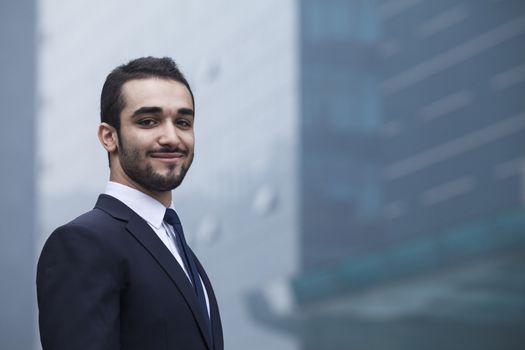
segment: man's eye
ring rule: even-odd
[[[142,126],[151,126],[155,125],[156,121],[152,119],[145,119],[138,121],[138,124]]]
[[[177,125],[178,125],[184,128],[188,128],[191,127],[191,123],[189,121],[182,119],[177,121]]]

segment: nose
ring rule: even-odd
[[[160,133],[158,138],[158,142],[160,145],[165,147],[168,146],[171,148],[175,148],[179,145],[180,141],[177,128],[174,124],[170,122],[165,122],[160,130],[159,129]]]

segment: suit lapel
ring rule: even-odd
[[[107,195],[100,195],[98,200],[96,206],[117,218],[128,222],[126,228],[149,253],[158,263],[179,290],[190,308],[199,326],[201,333],[204,338],[209,349],[213,349],[209,338],[204,317],[200,311],[194,289],[182,268],[165,245],[147,223],[147,222],[119,200]],[[202,268],[199,263],[199,272],[203,277]],[[211,287],[205,286],[210,291]],[[211,298],[209,295],[211,309]]]

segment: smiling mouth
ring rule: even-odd
[[[181,159],[185,157],[185,154],[181,152],[155,152],[150,155],[151,157],[163,162],[171,163],[176,162]]]

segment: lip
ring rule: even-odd
[[[184,153],[174,152],[158,152],[160,153],[155,153],[151,154],[151,157],[162,162],[169,163],[173,163],[178,161],[184,157]]]

